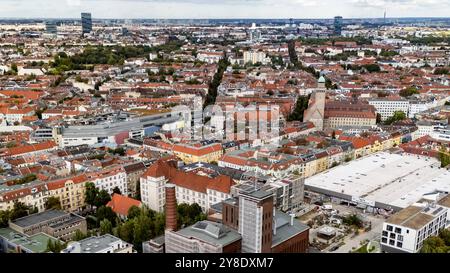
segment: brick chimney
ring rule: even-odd
[[[166,216],[166,230],[176,231],[177,229],[177,210],[176,206],[177,204],[176,197],[176,193],[175,191],[176,189],[174,184],[169,183],[165,185],[166,202],[165,206]]]

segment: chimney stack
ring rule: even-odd
[[[166,225],[165,230],[176,231],[177,229],[177,209],[176,207],[177,203],[176,198],[175,185],[170,183],[169,183],[165,185],[166,204],[165,202],[166,220]]]

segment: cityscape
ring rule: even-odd
[[[450,17],[408,16],[391,17],[389,7],[373,17],[335,15],[327,19],[313,14],[304,18],[261,18],[252,14],[244,18],[109,18],[80,6],[77,17],[54,14],[51,18],[0,13],[0,253],[118,253],[154,255],[164,253],[302,253],[306,255],[339,253],[450,253]]]

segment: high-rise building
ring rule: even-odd
[[[342,32],[343,17],[341,16],[338,16],[334,17],[334,34],[338,36],[340,36]]]
[[[57,34],[57,26],[55,22],[48,21],[45,23],[46,29],[46,33],[51,34]]]
[[[84,34],[92,32],[92,20],[91,13],[81,13],[82,29],[82,33]]]
[[[241,193],[239,197],[239,219],[238,223],[239,232],[242,236],[242,253],[270,253],[272,245],[272,236],[273,214],[274,207],[273,206],[273,194],[262,190],[249,193]]]

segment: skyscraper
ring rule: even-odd
[[[57,34],[57,26],[55,22],[52,22],[48,21],[46,22],[45,23],[46,29],[46,33],[51,34]]]
[[[338,36],[340,36],[342,32],[342,28],[343,18],[342,16],[337,16],[335,17],[334,18],[334,34]]]
[[[239,199],[239,215],[238,228],[239,232],[242,236],[242,253],[270,253],[272,245],[273,217],[273,194],[262,190],[253,192],[240,194]]]
[[[83,34],[90,33],[92,30],[92,20],[91,13],[81,13],[82,28],[82,32]]]

